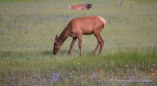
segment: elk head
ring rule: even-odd
[[[56,55],[59,50],[60,50],[60,46],[58,42],[57,43],[58,36],[56,35],[54,43],[53,54],[54,55]]]
[[[92,4],[88,4],[88,2],[86,5],[88,9],[91,8],[92,8]]]

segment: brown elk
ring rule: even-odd
[[[75,18],[68,23],[68,24],[62,32],[59,37],[56,35],[55,41],[54,43],[53,54],[56,55],[58,51],[59,51],[61,46],[65,40],[66,40],[68,36],[72,37],[73,39],[71,43],[70,48],[68,54],[68,56],[71,52],[71,50],[77,38],[78,38],[78,42],[80,53],[81,56],[82,52],[82,35],[87,35],[94,34],[97,39],[98,43],[94,51],[92,52],[94,53],[96,52],[99,47],[100,47],[99,51],[99,55],[102,51],[103,45],[104,45],[104,41],[101,36],[100,34],[102,30],[106,24],[106,20],[99,16],[86,16],[88,17],[83,17]]]
[[[69,6],[69,8],[67,9],[72,10],[90,10],[88,9],[92,8],[92,4],[85,4],[87,5],[81,4],[76,4],[78,5],[73,5]]]

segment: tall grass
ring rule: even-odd
[[[103,85],[112,86],[124,86],[128,85],[130,86],[157,85],[156,76],[157,66],[157,61],[156,57],[157,51],[156,45],[157,41],[157,28],[156,5],[153,0],[147,3],[147,1],[143,0],[142,2],[133,0],[132,1],[126,0],[120,6],[120,1],[112,0],[102,0],[96,1],[94,0],[90,1],[86,0],[80,1],[74,0],[70,1],[66,0],[65,1],[55,0],[54,1],[48,0],[39,2],[34,0],[33,2],[27,3],[29,0],[22,1],[16,0],[14,4],[8,0],[9,2],[5,2],[1,0],[0,5],[0,73],[0,85],[15,85],[19,86],[24,85],[37,85],[41,86],[45,85],[52,86],[52,85],[57,86],[61,85],[68,86],[81,86],[79,85],[88,86],[105,86]],[[89,16],[91,15],[96,15],[104,17],[106,19],[107,23],[101,34],[105,41],[104,49],[101,55],[93,55],[92,52],[96,46],[97,42],[96,38],[92,35],[88,36],[83,36],[83,54],[80,58],[78,51],[78,46],[76,41],[71,55],[69,56],[66,55],[68,51],[72,39],[70,38],[67,39],[62,46],[60,52],[55,56],[52,55],[52,51],[55,35],[59,35],[64,28],[70,20],[76,17],[85,16]],[[67,10],[68,6],[72,4],[83,3],[87,3],[85,2],[93,3],[93,8],[87,11],[73,11]],[[140,80],[136,83],[135,80]]]
[[[129,77],[134,76],[136,80],[143,80],[147,79],[150,80],[149,84],[153,82],[155,85],[156,83],[156,77],[152,76],[152,68],[154,72],[155,71],[157,70],[156,66],[157,62],[156,57],[156,52],[155,48],[150,48],[145,50],[141,52],[135,49],[129,50],[128,49],[124,50],[120,50],[119,52],[112,54],[114,53],[109,53],[102,55],[97,56],[97,55],[88,54],[81,57],[77,56],[72,57],[74,56],[69,57],[60,55],[61,56],[52,56],[47,52],[16,52],[1,52],[1,76],[2,74],[1,79],[5,78],[8,80],[1,80],[1,82],[10,85],[14,82],[16,81],[18,85],[25,84],[37,84],[35,85],[42,84],[46,84],[51,85],[53,81],[52,76],[54,76],[54,72],[58,74],[57,80],[58,79],[55,83],[59,85],[68,84],[67,86],[71,83],[71,85],[78,82],[79,81],[78,85],[88,85],[94,83],[96,84],[91,86],[99,85],[98,82],[100,79],[102,83],[107,83],[105,84],[111,85],[113,84],[111,80],[114,79],[124,79],[128,80]],[[37,83],[30,82],[24,83],[22,79],[27,80],[31,80],[35,79]],[[73,83],[65,81],[69,79],[69,78],[72,79]],[[115,81],[117,84],[121,84],[121,82]],[[87,80],[87,78],[91,80],[92,80],[92,82]],[[130,84],[136,83],[132,81]],[[47,80],[44,82],[43,78]],[[143,81],[143,84],[147,82]],[[13,64],[14,61],[16,65]],[[19,78],[14,78],[14,77],[18,77]],[[139,85],[139,83],[136,84]],[[125,66],[128,65],[127,67]]]

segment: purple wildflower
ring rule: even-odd
[[[76,86],[79,86],[79,82],[77,80],[76,82]]]
[[[125,84],[126,83],[122,82],[122,86],[125,86]]]
[[[102,86],[104,86],[104,83],[99,80],[98,83],[99,84]]]
[[[149,80],[146,78],[145,77],[144,83],[149,84],[150,80]]]
[[[59,78],[59,73],[53,73],[52,77],[52,81],[55,82],[59,79],[58,76]]]
[[[134,82],[136,78],[136,76],[132,74],[129,76],[129,78],[128,82],[131,83],[129,82]]]
[[[98,73],[96,72],[92,74],[92,79],[96,80],[94,79],[97,77]]]
[[[39,79],[40,77],[37,72],[35,75],[35,77]]]
[[[16,79],[18,77],[15,76],[12,78]]]
[[[45,77],[43,80],[46,85],[48,82]]]
[[[16,86],[15,82],[13,82],[12,85],[15,86]]]

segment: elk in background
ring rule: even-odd
[[[92,4],[85,4],[87,5],[81,4],[76,4],[78,5],[73,5],[69,6],[69,8],[67,9],[72,10],[90,10],[88,9],[92,8]]]

